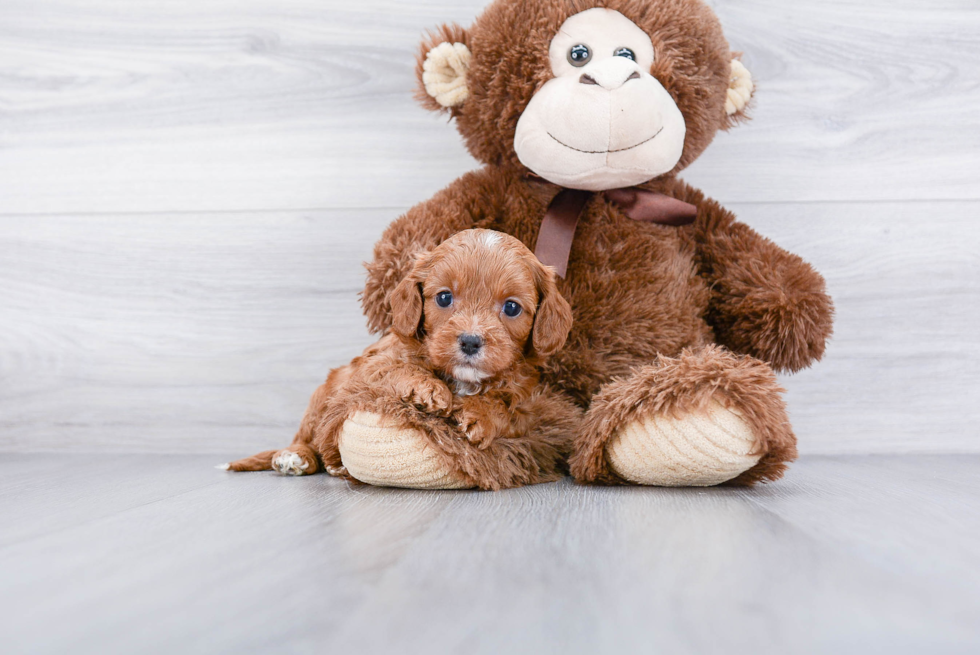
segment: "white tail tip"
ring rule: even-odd
[[[228,463],[225,463],[217,465],[213,468],[226,471],[230,470],[230,464]]]

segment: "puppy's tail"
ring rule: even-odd
[[[217,466],[219,469],[235,471],[252,471],[273,470],[272,461],[274,456],[279,450],[264,451],[252,456]]]

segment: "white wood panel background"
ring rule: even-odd
[[[48,450],[174,452],[246,452],[287,442],[311,392],[329,367],[343,362],[370,341],[355,299],[364,279],[360,265],[387,222],[473,166],[452,126],[412,104],[413,56],[422,30],[447,20],[468,24],[485,2],[260,0],[156,2],[145,0],[4,0],[0,5],[0,451]],[[823,364],[785,381],[803,453],[980,451],[980,335],[980,5],[975,0],[831,1],[740,0],[712,3],[759,84],[754,121],[718,139],[685,176],[759,230],[809,259],[826,275],[838,307],[837,333]]]

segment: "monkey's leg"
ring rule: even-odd
[[[661,486],[711,486],[725,483],[743,485],[779,479],[796,454],[796,441],[787,418],[780,388],[770,367],[757,359],[733,354],[715,345],[699,351],[686,351],[677,358],[661,358],[653,364],[638,370],[632,377],[606,384],[593,399],[570,460],[572,474],[580,481],[607,484],[635,484]]]

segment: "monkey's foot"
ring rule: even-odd
[[[701,410],[676,417],[668,415],[653,415],[627,424],[618,430],[606,445],[605,452],[611,470],[624,480],[638,484],[658,486],[712,486],[731,480],[756,465],[762,456],[757,438],[738,410],[725,408],[718,402],[713,400]]]
[[[633,375],[607,383],[593,398],[570,461],[572,473],[578,481],[603,484],[636,484],[662,486],[711,486],[723,483],[745,485],[780,479],[789,462],[796,458],[795,440],[774,373],[767,364],[749,357],[737,356],[715,345],[697,351],[685,350],[677,358],[659,357],[654,363],[634,371]]]
[[[424,489],[460,489],[473,487],[444,464],[434,449],[430,447],[424,435],[417,430],[399,425],[376,413],[360,411],[344,422],[338,445],[343,464],[352,477],[364,483],[379,486]]]

